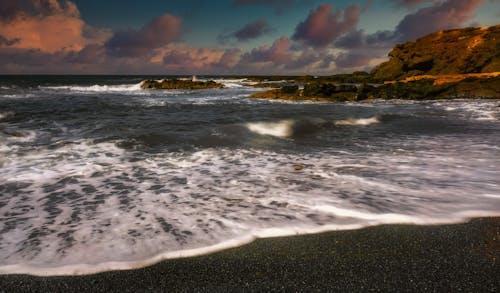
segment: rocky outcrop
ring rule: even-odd
[[[207,81],[198,81],[179,79],[164,79],[162,80],[146,80],[141,83],[141,88],[144,89],[204,89],[219,88],[223,88],[224,85],[211,80]]]
[[[372,72],[372,76],[377,80],[383,81],[392,80],[398,80],[412,76],[423,75],[440,75],[496,72],[500,71],[500,25],[490,27],[455,29],[442,31],[430,34],[415,41],[398,45],[389,53],[390,59],[386,62],[376,67]]]

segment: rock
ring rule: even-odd
[[[207,81],[188,80],[180,79],[164,79],[162,80],[146,80],[141,83],[141,88],[144,89],[202,89],[219,88],[223,88],[224,86],[223,84],[217,83],[211,80]]]
[[[389,54],[390,59],[376,67],[371,73],[376,80],[385,81],[402,79],[410,76],[423,75],[434,75],[500,72],[500,25],[495,25],[490,27],[455,29],[442,31],[430,34],[415,41],[397,45]]]

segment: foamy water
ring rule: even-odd
[[[434,224],[462,222],[472,217],[500,215],[500,137],[498,101],[460,101],[447,103],[383,102],[372,104],[281,104],[244,98],[253,90],[240,81],[240,85],[219,90],[189,91],[117,91],[101,85],[97,98],[80,89],[63,89],[59,87],[74,87],[74,83],[36,87],[26,91],[37,98],[7,98],[0,93],[0,198],[0,274],[25,273],[40,275],[68,275],[140,267],[165,259],[198,255],[242,245],[260,237],[270,237],[359,228],[390,223]],[[484,112],[494,119],[482,119]],[[88,84],[82,88],[94,88]]]

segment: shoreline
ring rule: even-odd
[[[105,272],[92,275],[40,277],[25,275],[0,275],[0,292],[54,291],[59,292],[89,292],[175,291],[280,290],[338,290],[361,291],[377,290],[390,291],[464,291],[500,291],[500,281],[497,276],[500,269],[500,217],[490,218],[477,218],[461,224],[424,226],[408,225],[383,225],[354,230],[338,231],[305,235],[258,239],[246,245],[196,257],[165,260],[154,265],[139,269]]]

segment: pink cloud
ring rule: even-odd
[[[241,53],[241,49],[237,48],[232,48],[230,49],[226,49],[220,59],[219,62],[214,65],[217,67],[227,68],[231,68],[233,67],[239,62]]]
[[[91,44],[101,43],[110,36],[106,30],[99,30],[91,28],[84,23],[75,4],[69,1],[46,0],[14,1],[7,0],[6,7],[1,11],[0,29],[0,33],[5,39],[18,40],[9,47],[20,49],[36,49],[45,52],[53,53],[59,51],[78,51]],[[85,36],[85,30],[94,30],[95,32],[92,37]]]
[[[176,43],[157,49],[154,56],[149,61],[150,64],[162,67],[164,72],[169,72],[173,74],[194,74],[227,73],[239,62],[240,58],[241,50],[237,48],[224,49],[218,48],[193,48],[188,45]]]
[[[260,63],[271,62],[275,64],[282,64],[288,62],[291,58],[291,53],[289,52],[290,46],[290,41],[287,37],[283,36],[276,40],[275,40],[272,46],[262,46],[258,48],[253,49],[250,51],[242,55],[241,63]]]
[[[328,4],[322,4],[315,10],[310,12],[310,13],[305,21],[300,23],[296,28],[293,37],[294,40],[302,41],[311,46],[317,48],[322,48],[326,46],[343,34],[355,29],[359,21],[361,9],[360,5],[350,5],[344,10],[339,10],[333,11],[332,5]]]
[[[150,23],[139,30],[131,30],[118,32],[105,44],[111,55],[118,56],[135,57],[150,54],[153,50],[164,46],[180,38],[181,32],[182,19],[176,16],[169,14],[165,14],[156,18]]]

